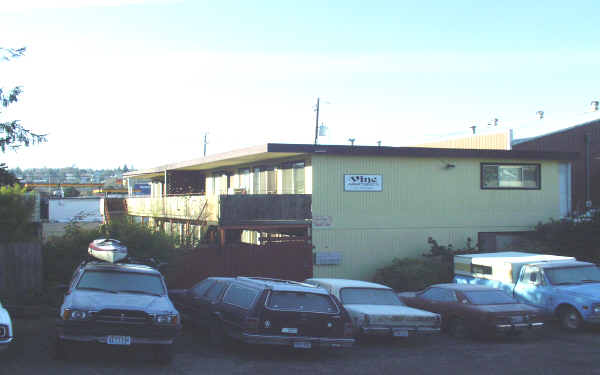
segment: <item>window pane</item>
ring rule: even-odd
[[[215,280],[209,279],[207,279],[195,285],[192,290],[195,297],[199,297],[203,295],[205,291],[209,288],[214,284]]]
[[[252,193],[255,194],[260,194],[260,170],[259,168],[255,168],[254,170],[253,177],[253,189]]]
[[[304,162],[299,162],[301,163],[296,163],[295,162],[293,172],[294,170],[294,191],[292,191],[296,194],[304,194],[305,192],[305,175]]]
[[[223,302],[240,307],[246,309],[250,308],[251,305],[255,299],[258,294],[256,290],[239,286],[234,284],[229,289],[223,299]]]
[[[499,166],[499,187],[523,187],[522,180],[522,166]]]
[[[498,187],[498,168],[497,166],[493,166],[485,165],[487,166],[483,166],[483,187]]]
[[[227,285],[223,282],[218,282],[218,283],[211,287],[208,291],[205,296],[208,300],[213,301],[218,297],[226,286]]]
[[[282,182],[283,184],[282,189],[282,193],[285,194],[293,194],[294,192],[293,170],[291,166],[292,165],[286,165],[282,167]]]
[[[336,313],[338,310],[336,306],[328,295],[324,295],[311,293],[291,292],[272,292],[269,298],[267,305],[270,308],[280,310],[312,312],[331,313]]]
[[[535,188],[539,187],[538,184],[538,166],[523,166],[523,185],[524,187]]]
[[[163,285],[161,279],[158,275],[130,272],[94,271],[86,271],[82,276],[77,286],[77,289],[92,289],[96,288],[115,292],[124,291],[163,295],[164,291]]]

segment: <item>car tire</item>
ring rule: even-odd
[[[222,323],[220,320],[214,319],[211,323],[209,329],[209,336],[210,344],[215,347],[220,349],[224,349],[227,345],[229,339],[226,333]]]
[[[55,338],[54,338],[51,344],[51,353],[52,359],[57,360],[68,360],[68,352],[66,347],[66,343],[61,339],[57,337]]]
[[[174,344],[168,344],[164,345],[157,345],[153,348],[154,350],[154,356],[157,362],[161,364],[170,364],[173,360],[175,355],[174,348]]]
[[[583,324],[583,320],[581,316],[577,310],[572,307],[568,306],[562,308],[559,312],[560,324],[563,329],[571,331],[576,331],[580,329]]]
[[[467,337],[468,335],[468,330],[466,325],[463,319],[456,317],[450,319],[448,323],[448,331],[450,335],[456,338],[462,339]]]

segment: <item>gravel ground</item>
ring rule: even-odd
[[[552,324],[540,331],[517,338],[471,339],[459,340],[443,335],[427,337],[415,337],[399,340],[371,340],[356,344],[353,348],[324,351],[311,350],[307,351],[280,348],[237,345],[224,351],[211,347],[201,331],[185,330],[175,345],[177,354],[171,365],[161,365],[154,362],[151,350],[91,345],[79,345],[73,349],[69,361],[55,361],[50,358],[50,339],[53,333],[53,318],[15,320],[16,340],[8,350],[0,354],[3,363],[0,369],[1,374],[194,374],[200,373],[221,374],[344,374],[485,374],[600,374],[600,329],[595,328],[576,333],[564,332]]]

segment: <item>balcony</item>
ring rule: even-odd
[[[218,220],[218,209],[217,196],[193,195],[182,195],[178,196],[156,197],[131,197],[127,198],[127,210],[129,215],[159,218],[206,221],[210,223],[216,223]]]
[[[285,225],[306,224],[310,222],[311,216],[311,194],[279,194],[257,195],[241,195],[221,195],[219,209],[219,224],[223,226],[266,225]]]

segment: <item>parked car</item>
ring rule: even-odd
[[[504,333],[508,335],[518,335],[524,331],[544,327],[543,313],[540,309],[524,304],[519,303],[511,296],[499,289],[480,285],[458,284],[435,284],[419,292],[409,292],[399,293],[400,297],[407,305],[429,311],[438,313],[442,315],[443,328],[448,330],[450,334],[456,337],[464,337],[474,333],[482,334],[491,333]]]
[[[7,310],[3,307],[0,302],[0,351],[6,350],[13,339],[13,333],[12,322],[9,314]]]
[[[285,280],[247,277],[227,278],[215,278],[205,279],[189,289],[170,291],[170,295],[186,321],[207,329],[214,344],[219,344],[231,339],[251,344],[263,344],[287,346],[303,349],[349,347],[354,343],[350,318],[344,308],[326,291],[311,285]]]
[[[181,328],[179,313],[169,299],[165,282],[160,272],[156,269],[147,265],[126,263],[110,263],[99,261],[84,261],[76,269],[64,297],[56,325],[56,338],[55,357],[64,358],[69,355],[69,343],[90,342],[127,347],[133,346],[152,345],[157,359],[162,362],[170,362],[174,356],[173,343]]]
[[[362,335],[380,335],[400,337],[406,337],[410,334],[423,334],[440,333],[441,319],[439,314],[413,308],[406,306],[392,289],[380,284],[356,280],[324,278],[311,278],[304,282],[326,289],[338,299],[339,299],[350,315],[354,326],[354,333],[355,337]]]
[[[558,318],[563,328],[569,330],[578,330],[586,323],[598,325],[600,320],[600,268],[593,263],[578,261],[573,257],[517,252],[501,252],[497,253],[462,254],[454,256],[455,273],[454,282],[492,286],[503,289],[515,297],[518,301],[532,305],[544,310],[547,316]]]

